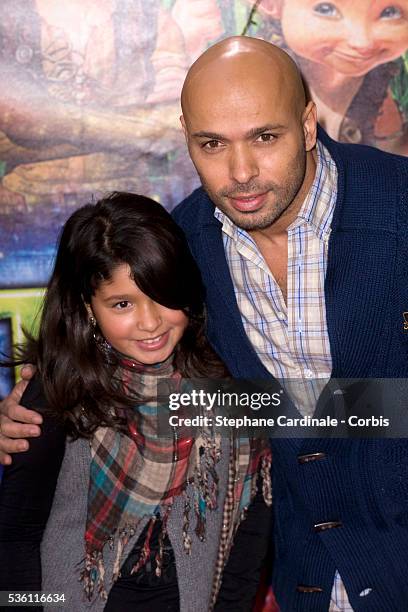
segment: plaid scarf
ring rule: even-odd
[[[220,437],[211,427],[201,427],[194,438],[183,436],[174,428],[172,440],[158,432],[158,412],[164,408],[155,400],[134,406],[134,419],[129,422],[129,437],[111,428],[98,428],[91,441],[91,458],[85,543],[85,558],[81,576],[87,598],[91,600],[96,591],[103,599],[107,598],[103,557],[103,549],[107,543],[116,553],[112,579],[118,579],[126,545],[135,534],[141,519],[149,518],[146,535],[139,559],[131,572],[136,573],[150,557],[150,538],[155,521],[160,518],[162,523],[156,559],[156,576],[161,574],[163,546],[168,518],[171,511],[174,497],[184,495],[183,545],[187,555],[191,548],[190,515],[193,508],[196,522],[195,533],[201,541],[205,539],[206,511],[217,509],[218,481],[216,466],[221,454]],[[215,598],[221,580],[222,570],[232,543],[232,538],[256,490],[257,475],[260,466],[270,466],[270,452],[266,441],[251,441],[247,438],[232,436],[231,441],[230,468],[234,475],[233,496],[229,501],[228,528],[222,542],[224,554],[219,558],[213,592]],[[160,379],[181,378],[173,370],[171,357],[166,362],[153,366],[143,366],[124,360],[118,373],[126,388],[136,392],[139,397],[157,398],[157,384]],[[265,502],[270,503],[270,482],[269,469],[264,469],[266,487]],[[188,497],[186,490],[190,482],[194,491],[193,500]]]

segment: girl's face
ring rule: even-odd
[[[150,365],[164,361],[170,356],[183,335],[188,323],[188,317],[180,310],[170,309],[155,302],[140,290],[130,276],[130,268],[124,264],[116,268],[112,275],[111,280],[102,282],[91,299],[91,310],[105,339],[118,351],[143,364]]]
[[[362,76],[377,66],[400,56],[408,47],[408,0],[336,0],[332,2],[321,2],[314,0],[282,0],[280,14],[283,34],[288,46],[299,56],[316,63],[325,65],[340,73],[351,76]]]

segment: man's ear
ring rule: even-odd
[[[310,101],[305,108],[302,116],[303,132],[304,130],[305,147],[306,151],[310,151],[315,147],[317,138],[317,111],[315,103],[312,101]]]
[[[188,134],[186,125],[185,120],[183,115],[180,115],[180,120],[182,128],[185,138],[185,139],[188,144]]]
[[[280,20],[281,18],[283,6],[285,0],[262,0],[258,5],[257,10],[261,13],[265,14],[274,19]],[[253,4],[253,2],[250,3]]]

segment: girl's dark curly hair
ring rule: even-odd
[[[63,228],[53,270],[44,301],[38,337],[28,337],[27,343],[20,351],[18,362],[36,363],[50,411],[64,418],[70,435],[88,437],[101,425],[126,430],[126,410],[134,406],[134,398],[121,391],[115,374],[120,359],[112,352],[107,360],[103,351],[98,350],[86,306],[100,283],[110,279],[113,271],[122,264],[128,264],[133,279],[141,291],[160,304],[173,309],[181,310],[188,316],[189,324],[175,351],[174,360],[175,369],[184,377],[222,377],[227,374],[226,369],[209,345],[204,334],[205,315],[201,277],[183,233],[166,210],[158,203],[146,197],[129,193],[115,192],[93,205],[89,204],[77,210],[68,220]]]

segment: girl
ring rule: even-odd
[[[189,437],[174,429],[171,439],[160,435],[156,387],[163,378],[180,385],[182,377],[222,378],[227,372],[205,339],[202,291],[199,274],[180,229],[159,204],[141,196],[116,192],[105,199],[77,210],[64,226],[42,314],[38,339],[30,338],[21,355],[23,361],[37,364],[37,375],[25,394],[25,404],[42,409],[44,416],[43,434],[5,470],[0,496],[0,590],[37,591],[61,595],[61,610],[90,610],[110,612],[129,610],[213,610],[233,537],[257,487],[257,474],[262,471],[264,498],[270,505],[269,452],[266,444],[235,437],[223,439],[209,427],[202,428]],[[221,610],[233,591],[238,592],[239,568],[244,557],[250,558],[249,591],[253,594],[267,538],[268,514],[259,494],[249,513],[257,517],[251,551],[238,552],[246,545],[245,535],[237,533],[238,546],[229,558],[238,582],[224,581],[216,608]]]

